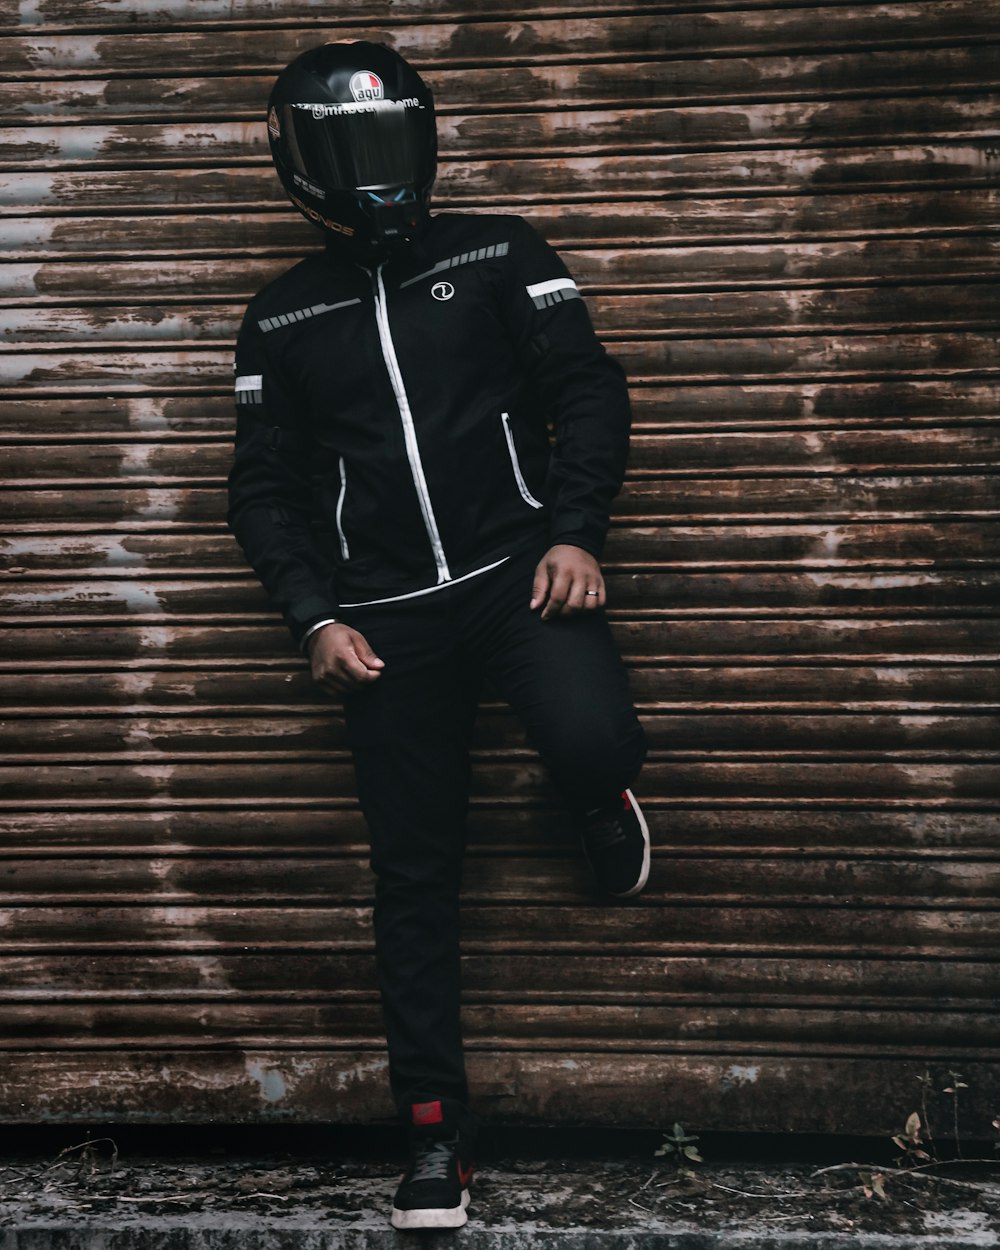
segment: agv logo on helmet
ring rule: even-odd
[[[356,102],[367,102],[384,99],[384,88],[382,80],[373,72],[365,70],[354,74],[350,80],[349,88],[353,97]]]

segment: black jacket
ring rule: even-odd
[[[630,414],[623,372],[597,341],[580,294],[559,257],[521,217],[436,215],[413,249],[370,272],[326,252],[310,256],[261,291],[247,308],[236,351],[237,439],[230,479],[229,525],[298,642],[314,623],[337,616],[338,607],[420,595],[476,573],[538,539],[576,545],[600,557],[611,502],[622,485]]]

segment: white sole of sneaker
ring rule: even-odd
[[[391,1226],[398,1230],[415,1230],[462,1227],[468,1220],[466,1209],[471,1199],[467,1189],[462,1191],[461,1204],[455,1208],[418,1208],[410,1210],[401,1210],[393,1207],[391,1217]]]
[[[644,840],[643,858],[640,875],[636,884],[627,891],[615,894],[614,897],[623,898],[633,897],[642,891],[647,882],[650,869],[650,837],[647,823],[633,793],[629,788],[624,791],[637,817]]]

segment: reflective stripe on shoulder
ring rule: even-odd
[[[248,404],[263,404],[262,385],[262,375],[241,375],[236,377],[235,388],[237,402]]]
[[[575,282],[569,278],[560,278],[526,286],[526,290],[537,308],[543,308],[566,300],[582,298]]]
[[[290,312],[275,315],[258,321],[259,328],[265,333],[275,329],[302,321],[318,315],[343,308],[361,304],[360,297],[332,304],[322,303]]]
[[[507,255],[509,248],[509,242],[504,242],[469,251],[436,263],[432,268],[400,283],[400,289],[405,288],[423,279],[460,265],[481,260],[497,258]]]

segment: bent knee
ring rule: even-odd
[[[578,717],[562,727],[562,731],[549,742],[542,753],[557,779],[561,776],[571,777],[587,790],[605,794],[628,785],[638,773],[646,754],[646,736],[638,719],[631,710],[626,717],[595,719]]]

